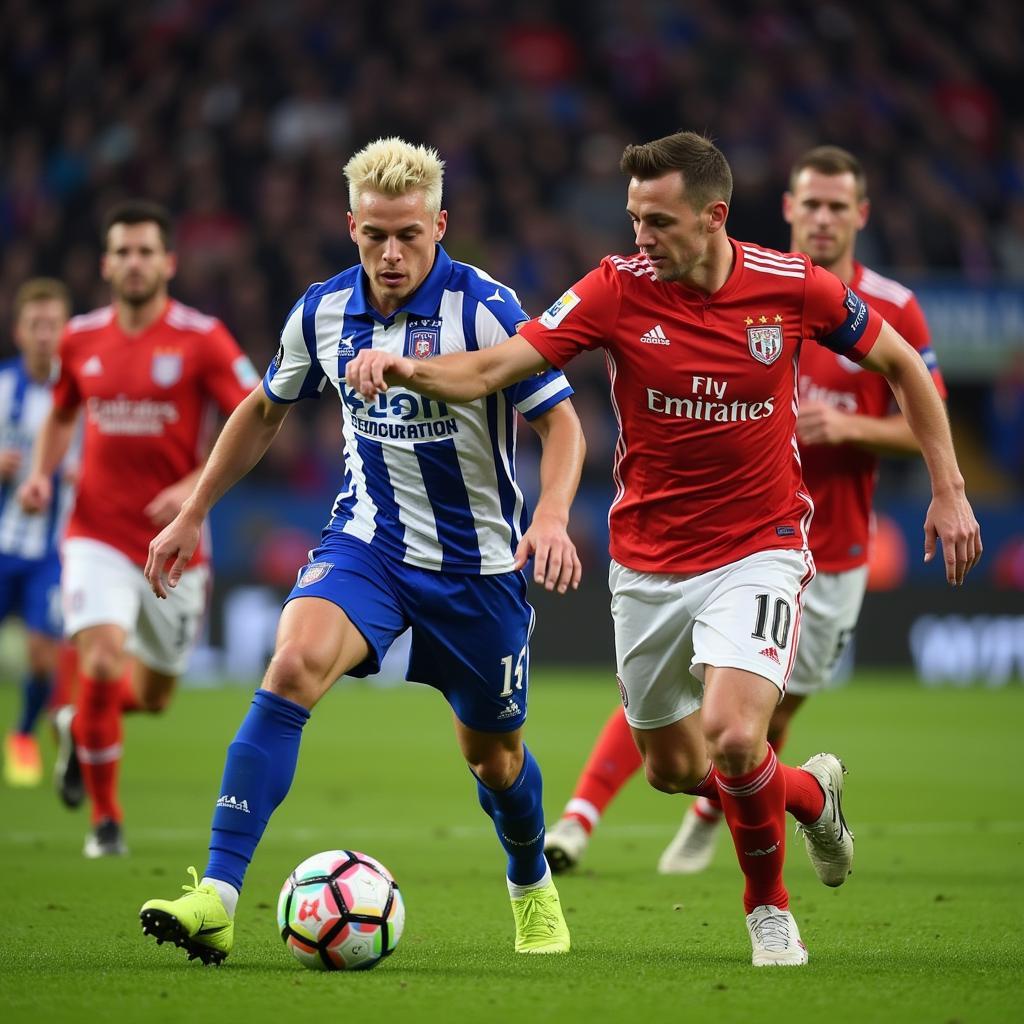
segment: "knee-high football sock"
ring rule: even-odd
[[[542,779],[539,766],[528,749],[524,746],[524,762],[518,777],[507,789],[499,791],[490,789],[477,779],[478,796],[481,807],[492,819],[499,839],[508,856],[507,877],[514,885],[528,886],[540,881],[548,869],[543,852],[544,822],[542,802]]]
[[[23,735],[33,735],[39,716],[47,704],[52,686],[52,678],[48,673],[26,675],[22,685],[22,706],[16,731]]]
[[[134,672],[130,669],[120,680],[119,689],[119,703],[122,714],[134,713],[143,709],[135,689],[134,678]]]
[[[51,712],[67,705],[71,705],[76,702],[78,687],[78,655],[77,648],[72,642],[65,642],[60,647],[58,654],[57,666],[49,702],[49,708]]]
[[[746,882],[744,897],[745,912],[750,913],[756,906],[768,904],[783,909],[788,909],[788,896],[782,875],[785,853],[785,775],[780,771],[775,752],[769,747],[767,757],[753,771],[738,777],[727,777],[718,773],[719,796]]]
[[[119,704],[119,680],[102,681],[81,675],[76,710],[72,725],[72,732],[81,769],[84,786],[91,803],[91,814],[93,825],[106,818],[120,822],[122,814],[117,798],[117,779],[122,750],[122,728]]]
[[[786,765],[778,762],[778,770],[784,775],[786,786],[786,811],[794,816],[796,820],[804,824],[812,823],[819,818],[824,807],[824,795],[819,784],[809,773],[800,768]],[[715,773],[709,773],[709,777],[696,789],[689,791],[700,796],[694,805],[694,812],[708,822],[718,821],[722,813]],[[782,744],[776,744],[773,749],[778,754]]]
[[[563,812],[563,817],[576,819],[589,834],[598,822],[609,804],[625,784],[641,768],[642,760],[623,710],[620,706],[609,718],[595,743],[579,778],[573,793]]]
[[[228,750],[221,786],[213,817],[209,849],[210,855],[204,877],[227,883],[240,891],[245,873],[272,813],[288,793],[295,772],[302,730],[311,715],[305,707],[262,688],[256,691],[249,710]]]

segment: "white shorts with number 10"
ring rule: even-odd
[[[118,626],[127,634],[126,649],[148,667],[166,675],[177,676],[184,672],[206,608],[209,572],[205,565],[186,570],[166,600],[160,600],[152,592],[140,568],[117,548],[89,538],[73,537],[63,543],[61,588],[65,633],[69,638],[88,627],[110,624]]]
[[[793,664],[799,630],[802,591],[813,576],[813,563],[807,551],[773,550],[757,553],[714,570],[694,575],[637,572],[612,560],[609,572],[618,677],[628,724],[638,729],[656,729],[673,723],[699,710],[703,699],[705,666],[739,668],[769,679],[783,695]]]

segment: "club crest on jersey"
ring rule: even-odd
[[[156,351],[152,357],[151,370],[151,378],[156,385],[166,388],[176,384],[182,375],[183,363],[182,353],[176,351],[166,352]]]
[[[305,588],[319,581],[325,577],[334,566],[334,563],[326,562],[316,562],[308,565],[301,570],[297,582],[298,588]]]
[[[421,323],[410,326],[407,339],[407,355],[412,358],[423,360],[431,358],[439,353],[440,347],[440,326],[425,326]]]
[[[778,326],[757,326],[755,327],[747,327],[748,346],[752,356],[765,365],[771,365],[779,356],[783,349],[783,335],[782,328]]]

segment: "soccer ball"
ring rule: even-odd
[[[405,915],[404,903],[398,886],[390,872],[376,859],[357,851],[338,850],[319,853],[303,861],[285,881],[278,900],[277,919],[282,939],[301,964],[313,970],[358,970],[371,968],[394,951],[403,931]]]

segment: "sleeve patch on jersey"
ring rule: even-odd
[[[845,321],[835,330],[821,339],[822,343],[831,350],[841,354],[848,352],[854,347],[864,334],[868,321],[868,307],[864,302],[852,289],[848,288],[844,302],[847,313]]]
[[[575,292],[569,289],[544,312],[539,318],[539,322],[546,328],[555,328],[581,300]]]
[[[231,365],[239,384],[243,387],[251,390],[259,382],[260,378],[248,357],[243,354],[236,357]],[[275,360],[278,368],[281,364]]]

